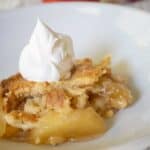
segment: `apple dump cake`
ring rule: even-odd
[[[61,80],[57,82],[33,82],[25,80],[20,74],[15,75],[1,82],[0,87],[1,118],[1,122],[0,135],[4,138],[28,142],[36,144],[45,143],[51,144],[55,144],[70,140],[76,139],[103,134],[106,130],[106,125],[105,121],[108,117],[112,117],[117,111],[126,107],[132,103],[132,96],[130,91],[124,83],[113,76],[111,72],[110,64],[110,58],[108,57],[101,61],[101,63],[97,65],[93,65],[92,61],[88,59],[77,60],[71,72],[70,77],[66,80]]]
[[[132,95],[125,83],[115,76],[112,73],[110,65],[111,57],[105,57],[102,61],[95,65],[90,58],[78,59],[80,60],[74,58],[74,54],[72,41],[69,36],[55,32],[39,20],[38,21],[30,40],[21,53],[19,61],[19,73],[11,77],[0,82],[0,137],[6,139],[25,142],[35,144],[50,144],[54,145],[68,141],[74,141],[89,137],[97,136],[103,134],[107,129],[106,119],[114,116],[119,110],[124,108],[131,104],[133,100]]]

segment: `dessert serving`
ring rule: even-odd
[[[107,130],[107,119],[114,116],[119,110],[125,108],[133,102],[133,98],[131,92],[121,78],[114,75],[112,73],[110,65],[111,58],[108,56],[95,65],[90,58],[75,59],[71,38],[69,36],[55,32],[39,20],[38,21],[29,43],[25,47],[21,53],[19,63],[19,73],[1,81],[0,86],[0,137],[6,139],[25,142],[35,144],[50,144],[54,145],[68,141],[74,141],[101,135]]]

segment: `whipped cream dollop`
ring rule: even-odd
[[[55,32],[51,29],[45,24],[43,23],[38,19],[37,24],[29,42],[24,48],[21,53],[19,61],[19,71],[24,78],[28,80],[41,82],[46,81],[50,82],[53,81],[57,81],[62,78],[69,75],[70,72],[73,66],[73,60],[74,56],[73,47],[72,41],[70,37],[66,35],[58,33]]]

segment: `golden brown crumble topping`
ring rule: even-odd
[[[74,65],[71,75],[68,79],[50,83],[46,82],[33,82],[25,80],[19,73],[5,80],[0,83],[0,136],[3,138],[14,139],[19,141],[23,141],[36,144],[56,144],[64,142],[101,134],[106,131],[106,119],[113,116],[117,111],[126,107],[132,103],[133,99],[130,91],[125,84],[118,78],[114,78],[111,72],[110,63],[110,57],[105,57],[98,65],[94,65],[91,59],[86,58],[86,59],[77,60]]]

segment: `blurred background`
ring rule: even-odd
[[[133,7],[135,7],[149,11],[150,11],[150,0],[0,0],[0,11],[6,11],[12,9],[14,9],[20,7],[27,7],[33,5],[37,5],[43,3],[47,3],[63,1],[67,2],[72,1],[86,1],[97,2],[101,3],[99,2],[108,3],[114,3],[123,5],[127,5]]]

